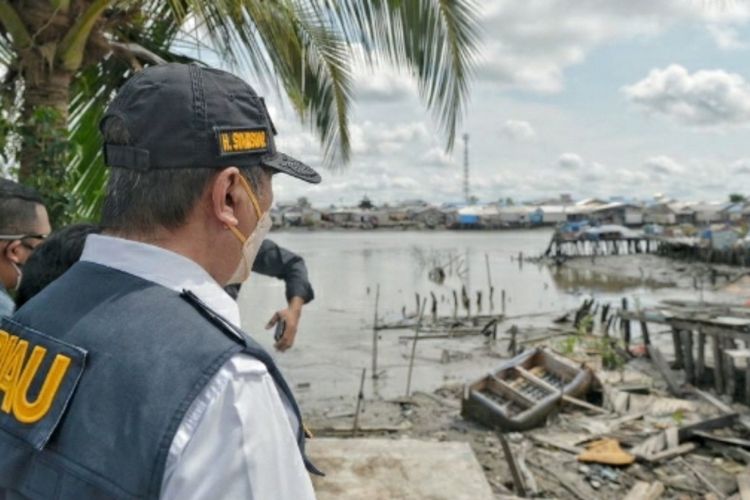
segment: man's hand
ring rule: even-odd
[[[303,299],[299,297],[294,297],[289,301],[288,308],[278,311],[271,318],[266,326],[267,330],[271,329],[282,319],[285,323],[285,328],[280,339],[275,344],[276,349],[283,352],[292,347],[295,339],[304,303]]]

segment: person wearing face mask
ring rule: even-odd
[[[88,235],[79,261],[0,324],[0,499],[5,491],[12,497],[76,499],[113,498],[213,499],[217,498],[314,499],[309,473],[320,473],[306,457],[304,424],[294,396],[271,356],[241,328],[237,304],[221,287],[246,280],[270,223],[269,210],[273,201],[272,175],[283,173],[314,184],[321,178],[311,167],[275,150],[275,129],[263,101],[247,83],[228,73],[196,65],[166,64],[147,68],[127,81],[107,109],[100,124],[104,139],[104,156],[110,172],[102,214],[102,233]]]
[[[0,178],[0,316],[12,314],[15,305],[8,291],[15,292],[20,286],[22,275],[22,267],[33,251],[35,247],[41,243],[51,230],[47,212],[40,196],[34,189],[4,178]]]

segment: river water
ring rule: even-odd
[[[569,309],[578,306],[585,296],[592,295],[601,300],[617,300],[626,294],[646,304],[674,295],[673,291],[647,285],[638,280],[603,278],[589,272],[582,274],[519,261],[518,255],[537,256],[544,250],[551,236],[549,229],[493,232],[463,232],[447,231],[425,232],[272,232],[271,239],[305,257],[317,298],[305,307],[296,343],[290,351],[274,354],[304,407],[348,407],[356,399],[362,368],[368,369],[365,396],[395,397],[404,394],[411,343],[398,338],[413,334],[408,331],[387,330],[380,332],[378,366],[381,376],[376,380],[371,380],[372,338],[376,286],[380,286],[379,321],[394,320],[416,312],[415,292],[424,297],[433,292],[439,301],[439,315],[450,315],[453,311],[453,291],[465,286],[472,299],[472,312],[476,307],[476,291],[483,292],[483,312],[488,313],[488,270],[494,289],[494,312],[500,313],[502,290],[506,291],[506,314],[510,316]],[[498,363],[481,336],[419,342],[411,389],[429,391],[450,382],[462,382],[477,377]],[[254,274],[241,293],[239,300],[244,328],[272,351],[272,333],[262,328],[274,311],[285,306],[283,282]],[[447,274],[441,286],[428,279],[429,271],[439,265]],[[440,363],[446,352],[454,354],[452,362]],[[511,323],[500,324],[499,332],[504,332]],[[549,318],[542,318],[543,324],[549,324]]]

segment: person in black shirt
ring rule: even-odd
[[[276,348],[283,352],[294,344],[303,306],[314,299],[314,292],[308,277],[306,264],[302,257],[278,245],[270,239],[264,239],[252,268],[253,272],[280,279],[285,282],[288,307],[275,313],[267,325],[267,329],[274,327],[278,321],[283,320],[285,324],[283,335],[276,343]],[[90,234],[97,234],[102,230],[99,226],[91,224],[75,224],[55,232],[37,247],[24,266],[24,275],[16,296],[17,309],[55,280],[80,259],[86,237]],[[236,299],[240,289],[240,285],[229,285],[224,289]]]

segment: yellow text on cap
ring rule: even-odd
[[[241,153],[267,150],[267,138],[265,130],[239,130],[237,131],[223,131],[219,133],[219,142],[222,153]]]

